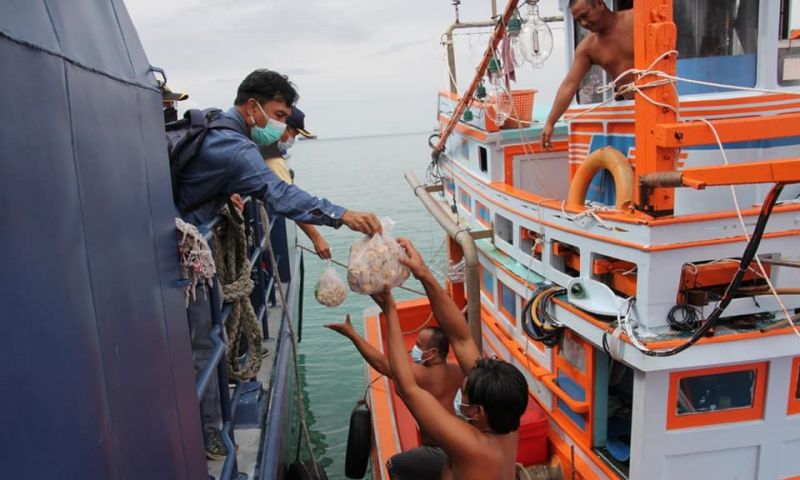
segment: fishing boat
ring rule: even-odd
[[[563,120],[556,125],[552,149],[544,150],[538,142],[548,108],[532,108],[534,84],[513,91],[503,79],[499,41],[524,34],[538,35],[526,48],[546,40],[548,19],[535,18],[538,0],[511,1],[489,22],[494,32],[468,89],[456,90],[453,44],[448,43],[450,87],[438,95],[439,134],[431,139],[433,158],[425,183],[406,175],[416,195],[445,229],[450,262],[463,265],[463,275],[446,280],[446,289],[459,306],[465,306],[472,334],[484,354],[512,362],[527,376],[533,412],[521,419],[519,458],[533,478],[800,479],[800,335],[797,312],[800,307],[800,185],[800,46],[794,45],[800,2],[659,0],[606,1],[610,9],[634,8],[634,82],[620,86],[600,70],[591,71]],[[373,437],[371,460],[375,479],[388,479],[385,463],[390,456],[419,444],[418,428],[389,381],[367,368]],[[402,329],[413,331],[431,318],[427,298],[399,302]],[[571,19],[567,0],[559,0],[568,66],[584,33]],[[374,346],[385,348],[384,319],[373,312],[365,313],[366,336]],[[444,35],[449,40],[454,29],[476,27],[458,20]],[[614,88],[626,87],[630,98],[614,100]]]
[[[182,275],[175,207],[172,196],[161,89],[156,79],[166,82],[166,74],[151,67],[122,0],[77,2],[28,1],[0,3],[0,152],[2,246],[0,276],[4,331],[0,359],[3,365],[2,424],[6,432],[2,442],[3,478],[128,479],[240,479],[327,478],[310,463],[306,443],[301,443],[303,411],[294,353],[302,321],[303,259],[294,242],[294,228],[276,229],[276,218],[263,223],[256,200],[245,199],[247,270],[255,286],[246,296],[256,314],[263,355],[260,369],[248,380],[228,381],[230,304],[211,297],[213,355],[195,372],[184,294],[189,281]],[[225,459],[207,463],[198,403],[212,393],[211,383],[218,384]],[[208,240],[225,220],[218,217],[199,227],[198,234]],[[239,348],[243,364],[252,358],[253,348]],[[278,262],[284,264],[288,275],[276,274]]]

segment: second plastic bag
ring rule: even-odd
[[[341,305],[346,299],[347,295],[347,291],[343,281],[341,279],[332,266],[329,260],[328,265],[322,274],[315,288],[315,297],[318,302],[324,306],[333,307]]]
[[[365,294],[373,294],[381,292],[386,284],[393,288],[402,285],[411,273],[399,260],[405,256],[405,252],[391,235],[395,223],[390,218],[386,217],[381,220],[383,234],[364,238],[351,246],[348,273],[348,283],[354,292]]]

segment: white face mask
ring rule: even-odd
[[[414,363],[421,364],[427,360],[423,358],[425,353],[430,351],[434,349],[422,350],[415,344],[412,348],[410,354],[412,359]]]
[[[468,406],[468,404],[462,404],[462,396],[461,389],[458,389],[455,396],[453,406],[454,404],[454,411],[457,416],[462,419],[468,422],[474,419],[474,417],[469,417],[464,414],[461,410],[462,406]]]

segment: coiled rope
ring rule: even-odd
[[[217,268],[217,275],[222,288],[224,302],[231,304],[232,310],[227,320],[225,329],[229,342],[229,348],[227,352],[227,367],[229,379],[239,381],[245,381],[255,377],[261,367],[262,353],[262,336],[253,307],[250,301],[250,295],[254,287],[249,264],[247,239],[244,227],[244,219],[238,211],[232,212],[227,205],[220,210],[223,220],[214,230],[214,239],[215,245],[214,258]],[[242,338],[246,340],[246,362],[242,365],[239,359]]]

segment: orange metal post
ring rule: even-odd
[[[634,4],[634,25],[635,67],[639,69],[646,69],[661,55],[676,48],[676,27],[673,21],[672,0],[637,0]],[[672,148],[658,147],[654,137],[656,124],[670,124],[676,122],[676,113],[666,108],[654,105],[638,94],[635,101],[636,109],[636,179],[638,185],[638,177],[650,173],[676,170],[677,149]],[[674,201],[674,190],[669,188],[655,188],[647,200],[647,205],[641,205],[640,192],[636,192],[636,203],[654,213],[672,211]],[[648,96],[658,102],[676,107],[678,98],[669,84],[645,90]],[[676,65],[675,56],[670,56],[654,65],[655,69],[674,75]],[[645,85],[657,79],[651,76],[640,79],[639,84]]]

